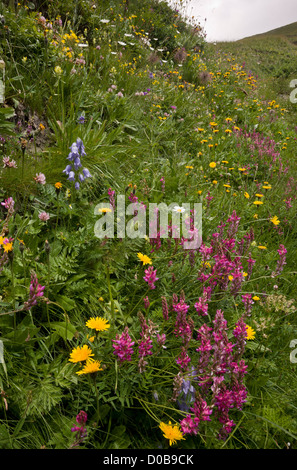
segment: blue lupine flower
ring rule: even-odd
[[[85,178],[84,177],[80,172],[79,176],[79,180],[82,182],[83,182]]]
[[[80,186],[79,182],[75,182],[75,189],[78,190],[79,190]]]

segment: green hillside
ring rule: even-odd
[[[195,466],[201,465],[201,449],[297,449],[297,280],[296,271],[297,230],[296,105],[288,100],[290,77],[295,78],[296,48],[287,40],[271,35],[231,43],[207,44],[202,27],[182,15],[183,0],[175,10],[161,0],[104,0],[8,1],[0,2],[0,75],[4,101],[0,105],[0,449],[96,449],[96,465],[104,464],[102,455],[125,456],[158,456],[158,466],[162,456],[170,456],[172,465],[190,455]]]

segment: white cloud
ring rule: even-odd
[[[186,13],[190,16],[194,15],[207,32],[207,40],[212,41],[235,40],[256,34],[262,33],[297,21],[297,4],[296,0],[190,0]]]

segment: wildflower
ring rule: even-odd
[[[4,252],[6,252],[7,253],[12,251],[13,249],[13,245],[11,241],[9,239],[5,238],[3,241],[3,246]]]
[[[279,226],[280,222],[277,216],[275,216],[269,219],[273,224],[277,226],[278,224]]]
[[[23,57],[22,60],[23,63],[25,64],[27,61],[27,57]]]
[[[133,349],[132,347],[135,343],[136,342],[132,342],[131,338],[128,332],[129,332],[128,326],[127,328],[126,326],[121,336],[118,334],[116,334],[116,339],[111,341],[114,343],[113,346],[115,350],[113,354],[117,355],[120,361],[120,362],[127,361],[131,361],[131,357],[133,353]]]
[[[38,175],[37,173],[35,178],[34,176],[34,180],[38,183],[44,185],[46,184],[46,178],[44,174],[43,173],[39,173]]]
[[[216,163],[215,162],[211,162],[209,165],[210,168],[214,169],[216,167]]]
[[[62,187],[62,183],[58,182],[56,183],[55,184],[55,188],[57,189],[61,189]]]
[[[107,320],[101,317],[95,317],[97,318],[92,317],[86,322],[86,326],[91,329],[95,329],[97,331],[106,331],[109,327],[110,329],[110,325]]]
[[[171,421],[169,421],[168,425],[163,422],[160,423],[159,427],[163,433],[164,437],[169,440],[169,442],[170,446],[175,443],[179,440],[185,440],[185,439],[177,424],[173,425],[172,426]]]
[[[91,374],[104,370],[100,367],[101,365],[100,361],[87,360],[86,363],[82,369],[75,373],[78,375],[89,374]]]
[[[76,434],[75,439],[71,446],[71,448],[80,446],[78,445],[83,442],[87,435],[87,430],[84,426],[87,420],[87,413],[81,410],[77,416],[76,417],[76,422],[82,426],[78,427],[80,426],[74,426],[71,428],[71,432],[75,432]]]
[[[3,166],[4,164],[3,168],[15,168],[15,169],[17,168],[17,164],[16,164],[15,160],[10,160],[10,157],[3,157]]]
[[[175,212],[179,213],[183,213],[185,212],[185,208],[178,206],[174,206],[174,208],[172,210]]]
[[[258,248],[262,250],[266,250],[268,248],[265,246],[259,245]]]
[[[276,271],[274,271],[271,275],[271,277],[274,277],[278,275],[282,272],[284,267],[286,264],[286,255],[287,251],[284,245],[280,244],[279,247],[278,252],[280,257],[277,263]]]
[[[12,197],[10,197],[3,202],[1,202],[1,206],[2,205],[7,209],[9,213],[13,213],[14,211],[14,205],[15,203]]]
[[[264,203],[261,201],[254,201],[253,204],[256,205],[261,205]]]
[[[253,340],[255,337],[255,331],[248,325],[246,325],[247,337],[246,339],[249,340]]]
[[[75,347],[70,354],[70,358],[69,361],[75,363],[83,361],[86,361],[92,357],[90,356],[94,356],[94,355],[88,345],[85,345],[81,347],[79,345],[76,349]]]
[[[31,276],[31,280],[30,287],[29,297],[28,301],[25,302],[24,305],[25,310],[30,310],[31,307],[37,304],[37,298],[39,297],[43,297],[44,293],[45,286],[41,286],[38,282],[37,276],[34,272]]]
[[[251,298],[255,301],[259,301],[260,299],[260,297],[256,296],[255,296]]]
[[[103,214],[110,213],[113,211],[111,210],[113,209],[109,208],[105,207],[107,208],[100,208],[99,207],[98,212]]]
[[[244,194],[245,198],[248,198],[246,199],[250,198],[250,196],[246,191]]]
[[[47,212],[43,211],[44,212],[41,212],[38,216],[41,221],[46,222],[48,219],[49,221],[50,216]]]
[[[149,266],[148,269],[145,270],[145,275],[143,278],[148,284],[150,288],[151,289],[155,289],[155,285],[154,284],[159,278],[156,277],[156,275],[157,269],[154,270],[153,266]]]
[[[54,70],[57,75],[60,76],[62,73],[63,72],[61,67],[60,66],[56,66]]]
[[[141,253],[138,253],[137,255],[141,262],[142,260],[143,264],[143,265],[150,264],[151,266],[152,262],[152,261],[148,256]]]
[[[39,127],[41,131],[45,130],[45,126],[41,123],[40,122]]]

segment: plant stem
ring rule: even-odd
[[[114,322],[115,318],[114,313],[114,300],[112,296],[112,294],[110,280],[109,266],[107,265],[106,264],[106,269],[107,281],[109,293],[110,299],[110,303],[111,305],[110,309],[112,321]]]

